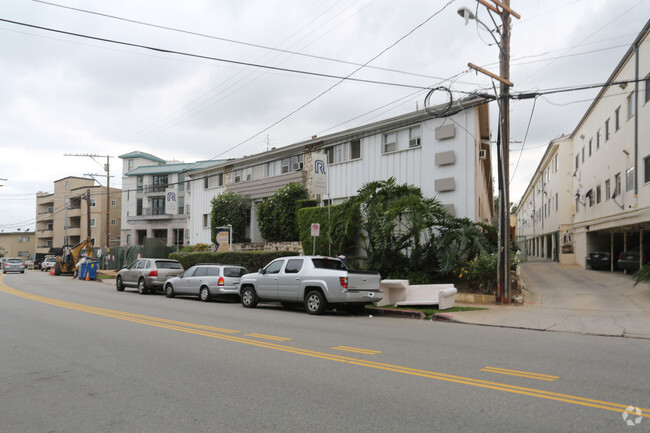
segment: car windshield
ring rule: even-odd
[[[22,263],[22,259],[8,259],[7,262],[12,263]]]
[[[345,266],[341,261],[336,259],[320,258],[315,258],[311,260],[316,268],[324,269],[347,270]]]
[[[182,269],[182,268],[179,262],[171,261],[156,261],[156,265],[158,269]]]
[[[224,269],[224,276],[229,277],[241,277],[247,273],[249,272],[244,268],[238,267],[227,267],[225,268]]]

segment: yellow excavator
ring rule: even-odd
[[[75,245],[64,245],[62,255],[57,257],[57,262],[54,268],[55,275],[68,274],[74,274],[78,268],[77,264],[82,257],[93,258],[91,237],[87,237],[86,239]]]

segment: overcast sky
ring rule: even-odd
[[[103,172],[103,167],[89,158],[64,156],[71,153],[111,155],[111,186],[121,187],[121,155],[138,149],[168,160],[190,162],[215,158],[235,158],[298,142],[314,135],[324,135],[422,108],[427,86],[448,85],[459,97],[468,92],[493,88],[489,78],[466,70],[469,61],[497,73],[499,49],[490,34],[471,21],[466,27],[456,11],[463,6],[471,8],[488,27],[495,27],[486,9],[473,0],[407,0],[399,3],[392,0],[53,0],[49,3],[26,0],[1,0],[0,19],[111,40],[201,56],[200,58],[83,38],[0,21],[0,180],[0,223],[0,231],[35,229],[35,192],[52,191],[54,179]],[[569,0],[557,2],[538,0],[511,0],[511,7],[523,17],[512,21],[511,78],[514,93],[605,82],[650,16],[650,0]],[[533,107],[533,100],[511,102],[511,201],[518,203],[549,141],[574,129],[598,90],[544,96],[537,100],[523,150],[522,146]],[[214,60],[218,59],[308,72],[377,81],[385,84],[345,81],[322,76],[267,69]],[[494,138],[496,131],[497,106],[489,105]]]

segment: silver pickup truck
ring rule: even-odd
[[[379,273],[375,272],[351,270],[339,259],[319,256],[293,256],[275,259],[258,272],[244,275],[240,282],[240,293],[242,305],[247,308],[253,308],[261,301],[278,301],[284,304],[304,303],[306,311],[310,314],[321,314],[330,306],[344,305],[351,310],[361,311],[367,304],[380,301],[382,297]]]

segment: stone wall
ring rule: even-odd
[[[233,251],[281,251],[294,252],[298,255],[303,255],[303,251],[302,246],[300,242],[269,242],[267,243],[239,243],[233,244]]]

